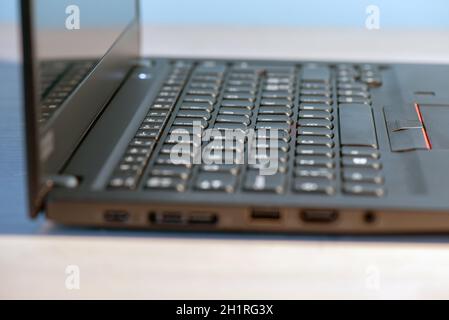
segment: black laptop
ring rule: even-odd
[[[168,230],[276,232],[297,233],[435,233],[449,231],[449,66],[334,62],[232,60],[144,57],[140,56],[139,3],[133,0],[34,0],[22,0],[27,153],[30,212],[34,218],[40,213],[58,224],[74,226]]]

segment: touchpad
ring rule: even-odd
[[[420,107],[424,123],[433,149],[449,149],[449,105],[422,105],[421,103]]]

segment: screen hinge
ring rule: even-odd
[[[54,188],[73,189],[78,188],[80,181],[78,177],[70,175],[50,175],[46,177],[44,185],[39,194],[37,200],[38,205],[35,206],[36,210],[32,214],[33,217],[36,217],[40,211],[44,210],[45,206],[46,199],[48,195]]]

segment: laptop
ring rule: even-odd
[[[238,60],[148,57],[140,56],[139,1],[105,0],[23,0],[22,5],[29,210],[32,217],[42,214],[55,223],[70,226],[164,230],[343,234],[442,233],[449,231],[449,129],[449,66],[440,65]]]

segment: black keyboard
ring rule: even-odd
[[[381,158],[376,135],[373,113],[371,89],[382,86],[382,69],[375,65],[318,65],[314,64],[273,66],[248,63],[196,62],[173,61],[171,71],[149,111],[110,178],[108,187],[113,190],[136,190],[187,192],[215,192],[232,194],[239,192],[289,194],[313,194],[331,196],[342,194],[382,197],[386,194]],[[227,145],[213,145],[192,127],[194,123],[203,130],[213,129],[214,142],[223,140],[227,131],[247,133],[252,129],[257,139],[250,139],[246,136]],[[277,131],[277,149],[266,152],[267,142],[262,139],[266,133],[263,129]],[[277,161],[277,170],[268,176],[261,173],[267,160],[273,160],[274,156]],[[174,161],[172,155],[175,146],[187,151],[188,157]],[[182,142],[171,134],[182,130],[189,139]],[[221,164],[225,150],[231,156],[228,162]],[[203,153],[197,154],[199,145]],[[253,155],[250,162],[247,154]]]
[[[40,84],[41,110],[39,122],[44,123],[48,121],[52,116],[66,100],[92,69],[94,66],[94,61],[45,61],[40,64]]]

